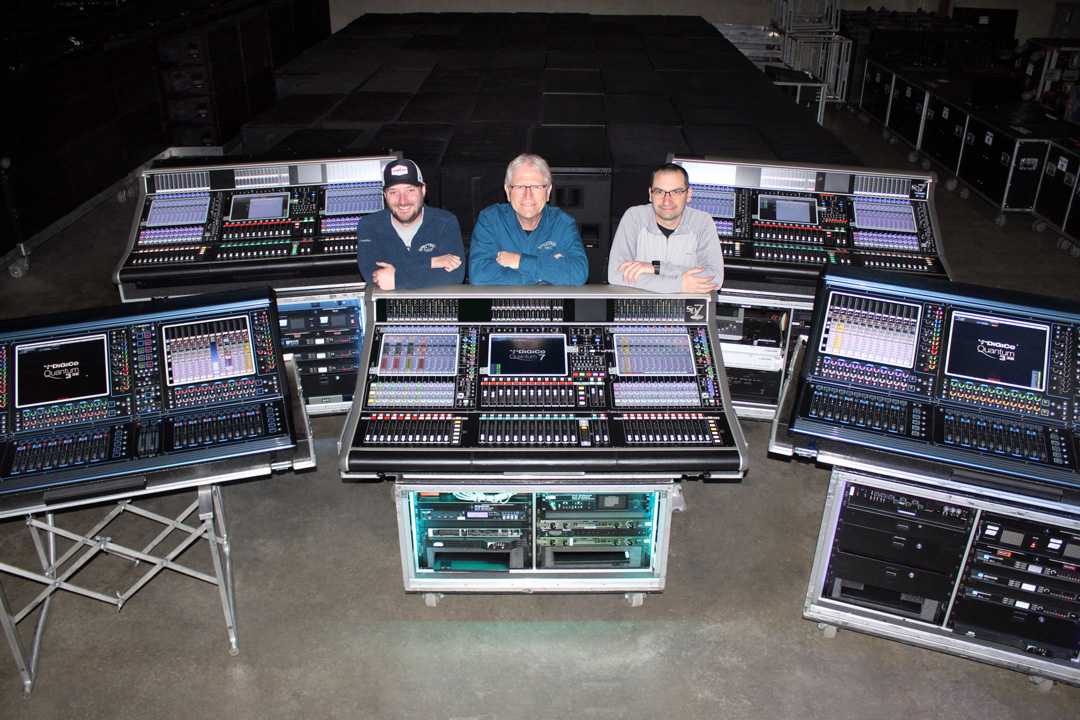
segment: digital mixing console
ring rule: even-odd
[[[162,168],[145,171],[140,178],[140,195],[126,251],[113,277],[124,300],[191,294],[203,289],[268,284],[274,286],[329,284],[334,277],[340,282],[358,282],[355,232],[360,216],[382,209],[382,169],[393,157],[363,157],[336,160]]]
[[[1080,430],[1080,307],[1055,300],[944,282],[847,269],[826,272],[819,283],[813,326],[790,427],[792,433],[818,437],[971,469],[968,474],[1004,475],[1075,491],[1080,485],[1078,458]]]
[[[0,336],[0,495],[112,479],[114,484],[145,482],[144,473],[185,465],[280,450],[294,447],[285,373],[278,342],[277,315],[272,293],[263,289],[9,321]]]
[[[687,169],[692,193],[689,205],[712,215],[722,244],[726,278],[803,280],[813,281],[822,267],[845,266],[887,270],[939,277],[948,275],[934,209],[935,176],[856,168],[775,163],[753,164],[743,161],[710,161],[675,157],[672,161]]]
[[[342,439],[341,471],[345,479],[367,479],[408,473],[611,472],[740,478],[745,469],[744,440],[734,419],[707,296],[657,296],[620,288],[488,288],[469,286],[442,291],[374,293],[368,310],[362,375]]]

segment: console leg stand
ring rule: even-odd
[[[228,548],[224,543],[224,537],[219,539],[218,528],[220,521],[215,512],[215,506],[220,507],[220,498],[215,502],[216,486],[203,486],[198,489],[199,517],[204,525],[213,563],[227,629],[231,655],[237,655],[239,651],[235,615],[235,606],[231,583],[231,569],[226,569],[230,563]]]
[[[32,689],[35,677],[32,665],[28,663],[20,641],[17,634],[16,626],[6,594],[0,582],[0,622],[9,645],[22,681],[24,694],[29,695]]]
[[[680,485],[677,484],[671,487],[669,494],[672,510],[674,512],[685,512],[687,508],[687,505]]]

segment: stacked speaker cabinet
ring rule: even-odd
[[[922,142],[920,148],[925,154],[945,168],[953,175],[957,173],[966,132],[969,114],[962,101],[953,98],[943,86],[929,93]]]
[[[1033,106],[1018,106],[1005,111],[973,114],[969,119],[964,141],[965,145],[958,169],[958,177],[999,210],[998,222],[1003,224],[1006,212],[1029,211],[1033,208],[1049,143],[1054,138],[1068,136],[1073,130],[1065,123],[1047,120]]]
[[[868,115],[872,117],[883,125],[887,125],[889,120],[891,104],[894,98],[894,73],[885,67],[873,61],[868,60],[865,66],[864,77],[858,106]]]
[[[914,149],[920,148],[923,134],[923,126],[929,93],[916,77],[908,78],[896,73],[892,93],[891,107],[888,119],[887,127],[892,130]]]
[[[204,145],[223,145],[237,133],[244,122],[271,105],[274,100],[271,46],[271,24],[264,8],[256,8],[202,24],[188,31],[161,38],[158,46],[167,115],[173,144],[179,146]]]
[[[1075,238],[1080,236],[1075,234],[1077,221],[1073,219],[1073,208],[1077,186],[1077,175],[1080,170],[1080,154],[1071,142],[1067,144],[1049,143],[1047,154],[1033,212],[1039,218],[1034,225],[1036,230],[1042,230],[1047,225],[1069,237]]]

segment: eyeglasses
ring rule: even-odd
[[[539,184],[535,185],[509,185],[510,191],[523,192],[539,192],[545,190],[550,187],[550,184]]]
[[[652,197],[658,200],[667,197],[671,197],[680,198],[686,194],[689,189],[684,187],[670,190],[665,190],[658,188],[651,188],[650,191]]]

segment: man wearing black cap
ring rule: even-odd
[[[419,288],[462,283],[466,272],[461,262],[465,252],[457,216],[442,209],[425,207],[426,186],[419,168],[411,160],[392,161],[384,169],[384,209],[361,218],[357,228],[357,243],[359,270],[365,280],[383,290]]]

